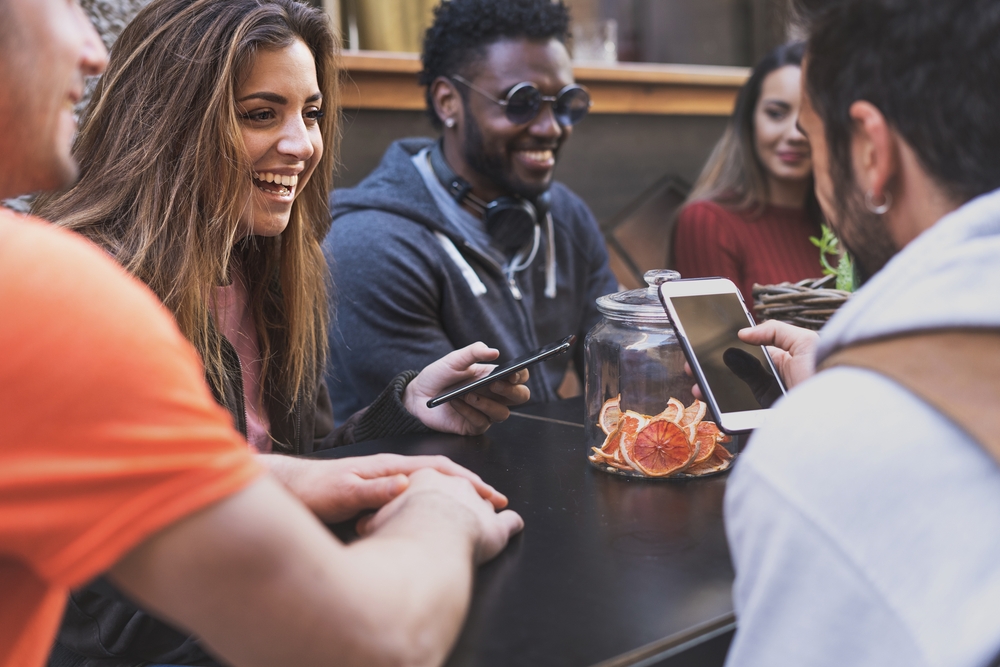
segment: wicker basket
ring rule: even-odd
[[[850,297],[851,293],[826,287],[834,282],[834,276],[827,276],[820,279],[807,279],[794,284],[786,282],[775,285],[754,285],[752,291],[755,303],[754,310],[760,320],[773,319],[815,330],[819,330],[844,302]]]

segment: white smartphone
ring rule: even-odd
[[[717,419],[720,429],[730,433],[739,433],[752,430],[764,424],[771,405],[786,392],[771,360],[764,347],[746,344],[737,337],[739,330],[755,324],[735,283],[725,278],[674,280],[661,284],[659,290],[660,300],[670,316],[691,367],[706,400]]]

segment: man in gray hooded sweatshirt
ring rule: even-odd
[[[1000,419],[1000,122],[1000,5],[994,0],[831,0],[817,12],[804,64],[800,123],[812,146],[817,199],[866,282],[815,337],[770,322],[741,334],[744,340],[778,345],[775,361],[790,384],[804,380],[777,404],[766,425],[755,432],[727,484],[725,505],[727,531],[736,572],[734,596],[738,628],[726,662],[731,667],[786,665],[874,667],[946,665],[956,667],[995,665],[1000,649]],[[813,358],[821,371],[812,376]]]
[[[599,319],[594,299],[617,289],[602,236],[588,207],[575,195],[552,178],[559,149],[589,108],[589,95],[573,82],[572,66],[564,43],[568,29],[567,7],[549,0],[453,0],[441,4],[425,37],[421,81],[427,88],[428,113],[442,138],[401,140],[390,146],[378,168],[355,188],[335,191],[331,199],[335,221],[324,245],[330,263],[337,296],[335,322],[330,332],[331,368],[327,377],[336,415],[351,414],[368,403],[402,369],[423,367],[452,350],[480,340],[501,351],[500,364],[573,333],[578,337],[572,360],[582,379],[584,336]],[[565,356],[534,366],[528,384],[534,402],[554,400],[568,366]]]

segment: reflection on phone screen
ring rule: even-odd
[[[725,413],[757,410],[770,407],[781,395],[781,390],[761,347],[747,344],[738,338],[737,331],[750,325],[744,310],[735,293],[689,296],[674,296],[671,301],[683,326],[696,358],[720,410]]]

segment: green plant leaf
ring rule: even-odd
[[[836,272],[836,288],[843,291],[854,292],[854,272],[853,263],[848,255],[845,253],[841,255]]]
[[[819,248],[822,271],[824,275],[833,275],[837,274],[837,269],[832,266],[829,261],[828,256],[836,257],[841,256],[839,241],[827,225],[823,224],[821,227],[821,238],[809,237],[810,242]]]
[[[836,288],[841,290],[854,292],[854,275],[853,264],[849,256],[843,250],[838,238],[827,225],[822,224],[820,237],[809,237],[812,244],[819,248],[823,275],[836,275]],[[829,257],[839,258],[836,268],[830,262]]]

